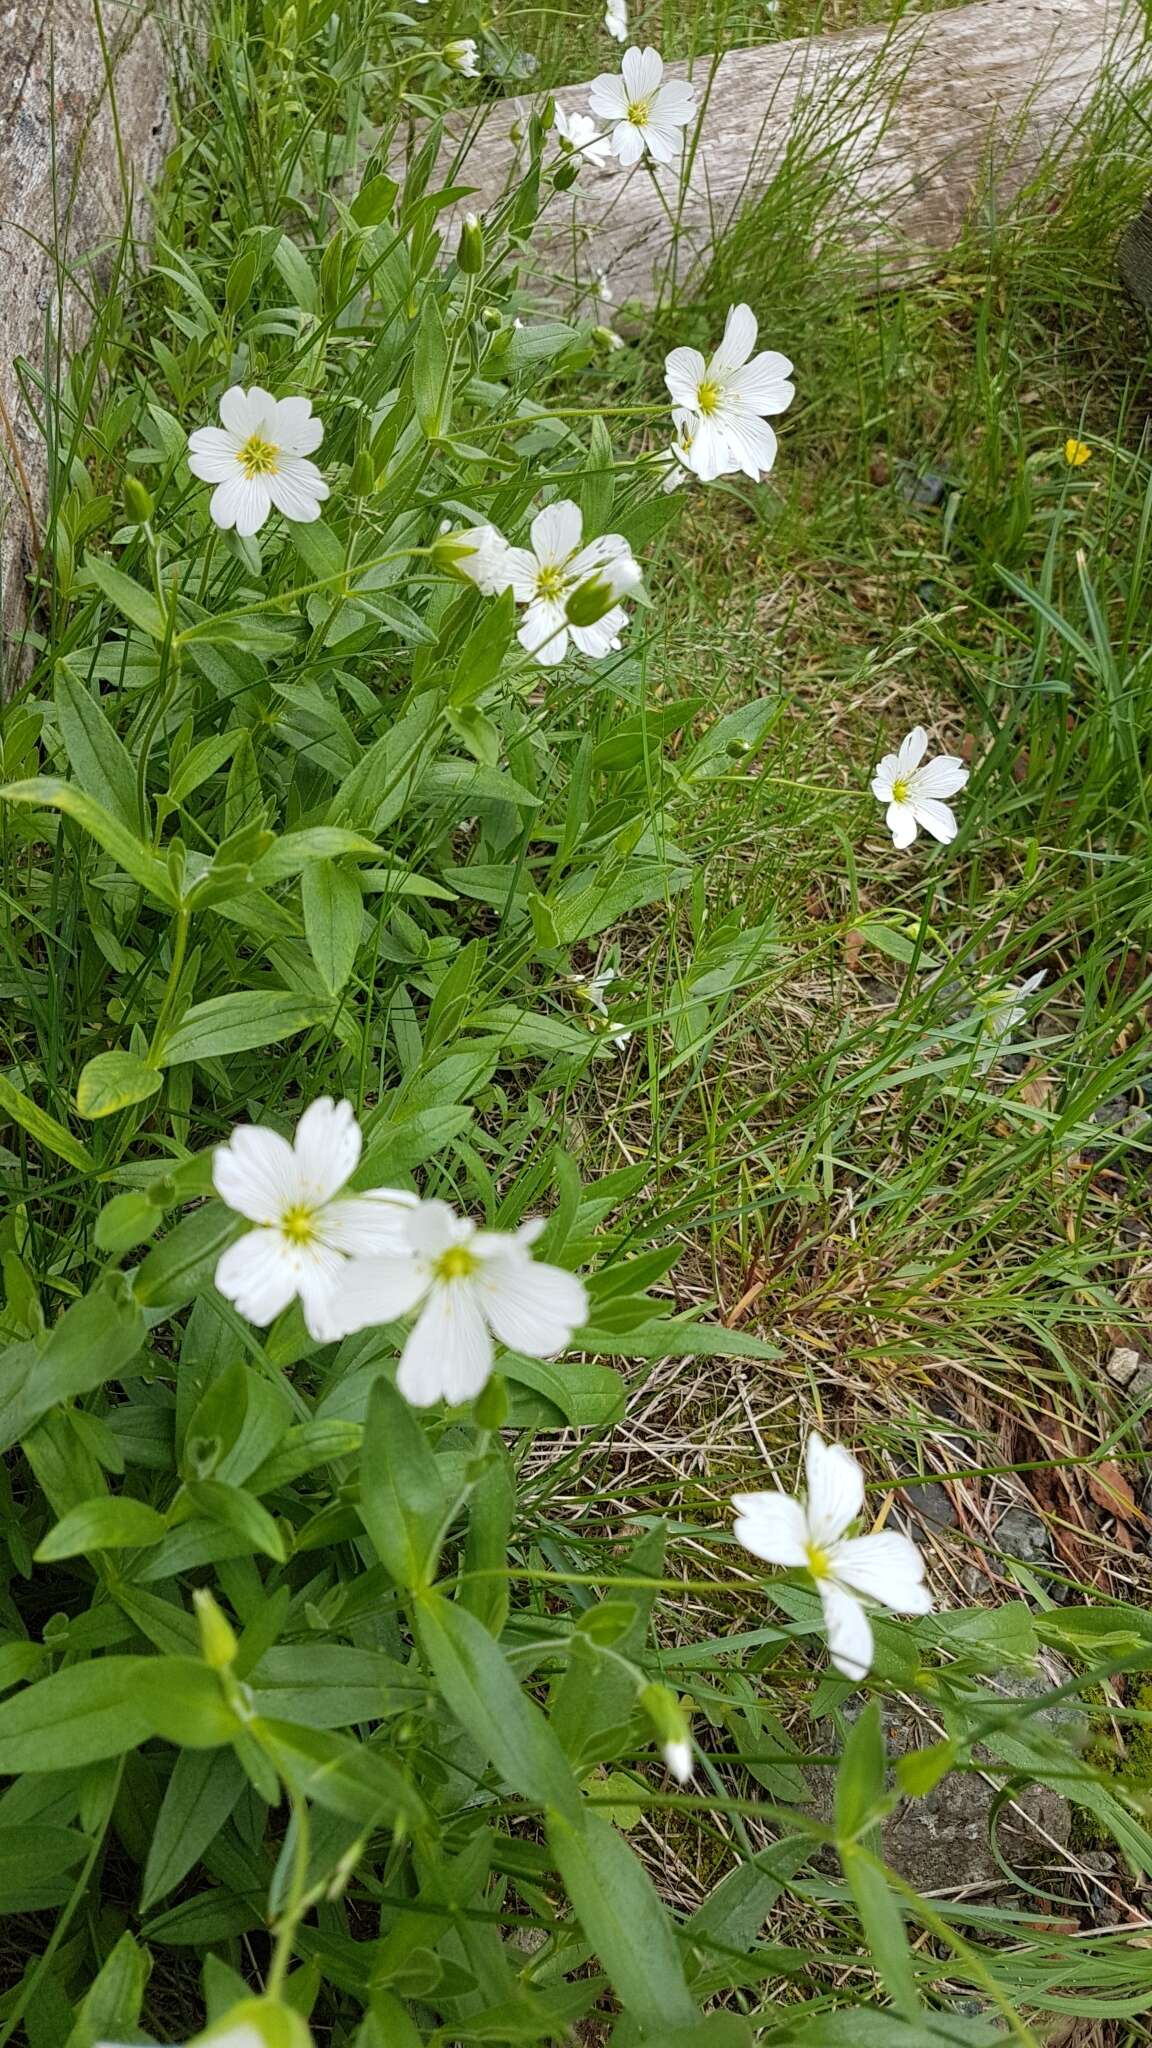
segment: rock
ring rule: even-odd
[[[145,225],[143,198],[162,166],[168,139],[168,68],[163,41],[147,0],[104,0],[99,14],[90,0],[0,0],[0,255],[5,283],[0,305],[0,434],[6,459],[0,474],[16,478],[0,501],[0,678],[19,645],[25,620],[26,580],[43,540],[47,469],[43,439],[22,391],[14,363],[22,356],[42,372],[49,335],[48,372],[79,343],[88,327],[92,286],[107,282],[114,270],[126,216],[136,243]],[[59,291],[53,220],[60,221],[60,260],[73,266],[85,288]],[[101,14],[108,51],[107,72],[96,25]],[[115,86],[115,123],[108,85],[109,70]]]
[[[933,508],[942,503],[950,488],[950,481],[945,475],[929,470],[919,471],[913,463],[901,462],[897,464],[897,489],[901,497],[914,507]]]
[[[1005,1766],[991,1762],[991,1783],[974,1771],[948,1773],[924,1798],[904,1799],[881,1828],[882,1856],[902,1878],[923,1894],[1004,1882],[1004,1871],[992,1853],[988,1831],[1000,1781],[1009,1775]],[[1066,1844],[1072,1827],[1069,1801],[1046,1786],[1020,1785],[996,1818],[996,1841],[1010,1867],[1021,1870],[1052,1863],[1051,1842]],[[888,1757],[892,1760],[937,1741],[937,1731],[922,1721],[913,1708],[898,1701],[881,1705]],[[1014,1673],[990,1682],[996,1690],[1015,1697],[1033,1697],[1051,1688],[1049,1677],[1022,1678]],[[830,1822],[835,1808],[831,1775],[823,1773],[813,1783],[815,1817]]]
[[[997,1522],[993,1532],[998,1547],[1008,1556],[1026,1564],[1050,1561],[1053,1555],[1051,1539],[1043,1519],[1032,1510],[1018,1506],[1007,1509]]]
[[[901,1491],[911,1518],[928,1528],[956,1526],[957,1517],[947,1490],[939,1482],[930,1481],[906,1486]]]
[[[1115,1385],[1123,1389],[1128,1388],[1141,1372],[1152,1376],[1152,1360],[1144,1358],[1138,1350],[1128,1347],[1117,1347],[1113,1351],[1105,1367],[1105,1374]]]

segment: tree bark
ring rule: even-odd
[[[6,666],[17,652],[26,616],[27,577],[43,544],[48,468],[43,424],[70,355],[88,330],[94,298],[125,261],[133,266],[144,221],[143,198],[161,166],[168,141],[168,66],[163,40],[144,0],[0,0],[0,454],[0,630]],[[46,380],[49,397],[36,388],[35,377]]]

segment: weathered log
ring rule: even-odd
[[[582,165],[576,186],[548,201],[545,238],[533,251],[541,273],[572,277],[574,256],[585,288],[606,271],[616,298],[656,299],[674,264],[677,287],[691,286],[709,264],[719,234],[766,193],[775,178],[817,178],[824,206],[823,226],[858,253],[865,277],[887,281],[907,277],[956,241],[975,204],[1003,209],[1032,177],[1049,151],[1074,146],[1076,126],[1110,67],[1130,74],[1143,64],[1140,6],[1113,0],[979,0],[977,4],[906,20],[895,28],[873,27],[785,42],[667,67],[668,75],[693,77],[705,109],[698,142],[683,164],[667,168]],[[524,129],[534,99],[523,96],[494,104],[468,149],[462,177],[479,195],[468,204],[487,206],[513,185],[524,169],[514,131]],[[574,85],[554,94],[566,112],[588,112],[588,85]]]
[[[160,34],[147,5],[131,0],[81,0],[0,0],[0,452],[0,642],[6,667],[23,630],[27,576],[41,546],[47,471],[41,401],[17,367],[22,358],[52,384],[89,326],[93,296],[107,278],[126,231],[134,239],[143,226],[142,198],[159,171],[168,139],[168,65]]]

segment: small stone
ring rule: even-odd
[[[932,508],[941,504],[951,487],[949,478],[931,470],[918,471],[912,463],[902,462],[897,465],[897,487],[901,496],[911,505],[924,508]]]
[[[929,1529],[957,1526],[957,1517],[947,1490],[939,1482],[929,1481],[903,1487],[903,1498],[912,1517]]]
[[[1105,1367],[1105,1375],[1116,1385],[1124,1389],[1134,1380],[1143,1363],[1141,1355],[1137,1350],[1127,1347],[1117,1347],[1112,1353]]]
[[[998,1548],[1008,1556],[1025,1563],[1048,1561],[1052,1556],[1052,1542],[1047,1528],[1041,1517],[1031,1510],[1019,1506],[1009,1508],[999,1519],[993,1531]]]

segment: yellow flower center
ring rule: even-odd
[[[806,1555],[808,1567],[813,1576],[817,1579],[827,1578],[830,1574],[830,1562],[827,1552],[815,1544],[809,1543],[806,1547]]]
[[[705,379],[699,385],[697,395],[698,410],[705,415],[709,415],[718,410],[723,398],[723,388],[717,381]]]
[[[456,1245],[441,1254],[435,1262],[435,1271],[438,1278],[447,1281],[458,1280],[469,1276],[478,1268],[480,1261],[466,1245]]]
[[[893,782],[891,801],[902,805],[908,801],[909,791],[908,781],[904,779],[898,779]]]
[[[280,450],[274,445],[262,438],[259,433],[253,433],[240,449],[238,459],[247,478],[251,479],[260,475],[275,474],[277,466],[277,460]]]
[[[629,102],[627,110],[627,119],[639,128],[648,124],[651,111],[651,102],[647,98]]]
[[[563,598],[565,589],[565,579],[562,569],[557,565],[544,565],[539,568],[537,576],[537,598],[558,603]]]
[[[283,1236],[292,1244],[299,1246],[306,1245],[314,1241],[316,1235],[313,1218],[313,1211],[304,1205],[294,1205],[286,1210],[281,1219],[280,1229]]]

